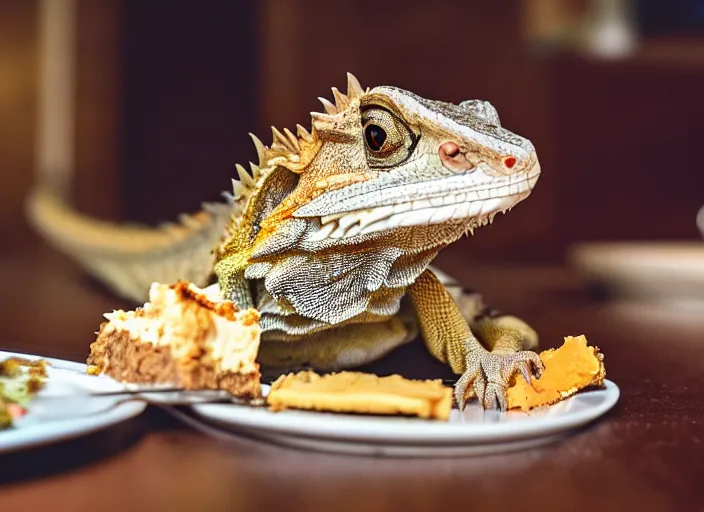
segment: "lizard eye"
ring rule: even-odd
[[[384,129],[377,125],[370,123],[366,125],[364,132],[366,142],[370,150],[377,152],[381,150],[387,138],[387,135]]]
[[[410,128],[398,117],[385,108],[376,106],[369,106],[362,111],[362,133],[367,151],[367,158],[369,166],[373,168],[388,168],[399,164],[408,158],[415,145],[416,138]]]

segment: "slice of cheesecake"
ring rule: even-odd
[[[212,296],[191,283],[178,282],[172,285],[155,283],[151,286],[148,303],[132,312],[119,310],[104,315],[108,321],[101,325],[96,339],[91,345],[87,363],[91,374],[105,374],[123,383],[148,384],[167,384],[189,389],[223,389],[240,398],[253,399],[261,397],[260,372],[256,359],[260,341],[259,313],[255,309],[240,310],[235,303]]]

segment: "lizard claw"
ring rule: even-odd
[[[507,410],[506,390],[512,377],[517,370],[530,383],[532,365],[535,377],[539,377],[543,369],[543,365],[537,353],[529,350],[509,353],[493,353],[482,350],[470,350],[467,357],[467,368],[464,374],[459,378],[454,387],[454,398],[460,410],[464,409],[468,400],[475,396],[485,409],[498,409],[502,411]]]

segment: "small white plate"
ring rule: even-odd
[[[569,263],[589,280],[599,284],[618,296],[667,304],[704,305],[704,243],[697,241],[685,242],[664,241],[660,242],[624,242],[620,243],[598,242],[578,244],[570,248],[568,255]]]
[[[32,415],[32,402],[28,406],[28,413],[15,424],[14,428],[0,430],[0,454],[78,437],[119,423],[142,413],[147,405],[142,401],[121,401],[118,397],[85,400],[82,409],[74,415],[68,413],[64,419],[51,421],[35,421]],[[33,355],[0,351],[0,360],[12,357],[21,357],[32,360],[43,359],[50,364],[47,369],[48,376],[45,387],[37,396],[70,395],[81,392],[98,391],[109,391],[122,389],[119,383],[106,376],[97,377],[86,374],[87,368],[85,364]]]
[[[518,450],[549,443],[603,415],[615,405],[620,395],[619,388],[608,379],[604,389],[583,392],[553,406],[527,413],[516,411],[501,414],[495,411],[485,411],[476,403],[469,404],[463,413],[454,408],[448,421],[426,420],[414,418],[354,415],[291,410],[271,413],[268,409],[226,404],[200,404],[192,406],[195,413],[203,419],[228,429],[272,442],[311,450],[366,455],[413,457],[438,457],[478,455]],[[265,395],[269,387],[263,386]]]

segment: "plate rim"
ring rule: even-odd
[[[115,406],[106,411],[95,414],[37,424],[29,425],[16,429],[0,430],[0,454],[8,453],[34,447],[42,446],[81,437],[123,422],[139,415],[146,409],[146,403],[139,401],[126,401]],[[28,354],[0,349],[0,358],[13,357],[21,357],[32,360],[40,359],[45,360],[58,369],[86,373],[87,365],[82,363],[34,354]]]
[[[658,272],[667,270],[667,278],[675,277],[686,279],[701,279],[704,275],[700,270],[701,262],[704,257],[704,244],[700,241],[691,241],[637,242],[586,242],[574,244],[568,249],[568,260],[581,271],[587,274],[609,279],[622,279],[643,281],[642,270]],[[699,272],[693,273],[692,269]]]
[[[259,434],[251,433],[252,438],[275,444],[279,446],[313,451],[347,455],[358,455],[380,457],[424,459],[422,458],[450,458],[484,456],[521,451],[543,446],[557,442],[565,436],[563,432],[544,436],[532,437],[497,443],[486,442],[480,443],[424,444],[415,443],[397,444],[364,441],[358,442],[349,442],[339,439],[309,438],[271,434]]]
[[[322,422],[319,415],[312,416],[310,411],[285,411],[274,413],[268,411],[235,404],[197,404],[190,406],[191,410],[202,419],[215,422],[228,428],[269,434],[335,440],[343,439],[356,442],[394,444],[437,445],[500,442],[551,435],[580,427],[604,415],[616,405],[620,398],[620,389],[613,381],[605,379],[605,388],[587,391],[603,395],[602,401],[594,407],[552,418],[546,428],[544,421],[534,422],[527,421],[518,427],[516,422],[476,423],[452,423],[426,420],[395,418],[398,422],[390,428],[383,428],[380,435],[377,421],[387,419],[379,416],[356,416],[333,413],[326,414]],[[223,410],[234,411],[238,417],[236,421],[225,419],[216,413]],[[568,398],[573,400],[585,393]],[[283,414],[288,420],[281,421]],[[311,425],[311,417],[315,423]]]

